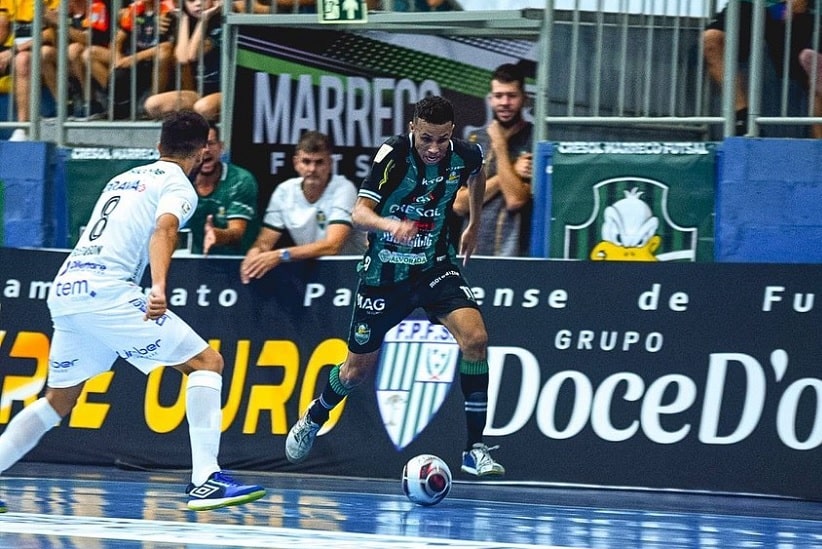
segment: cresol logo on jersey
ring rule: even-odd
[[[410,204],[395,204],[389,207],[389,213],[393,214],[399,212],[400,212],[420,218],[442,218],[445,212],[439,208],[430,208],[428,209]]]

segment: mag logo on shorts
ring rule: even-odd
[[[459,348],[453,337],[444,326],[421,320],[404,320],[387,333],[382,348],[376,383],[376,392],[379,409],[386,430],[397,449],[401,450],[414,440],[434,417],[444,401],[454,379],[459,357]]]

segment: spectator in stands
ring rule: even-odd
[[[119,29],[115,39],[113,73],[113,82],[114,90],[108,90],[113,96],[115,119],[128,118],[131,114],[132,105],[142,104],[142,97],[167,91],[170,87],[173,65],[173,47],[170,39],[173,34],[175,5],[169,0],[160,2],[160,13],[155,13],[155,0],[136,0],[120,12]],[[135,86],[137,97],[132,97],[132,78],[136,79]]]
[[[16,103],[19,121],[29,121],[30,76],[31,64],[30,47],[32,23],[18,21],[17,51],[20,55],[15,56],[15,74],[17,78],[15,84]],[[57,60],[56,31],[59,21],[58,2],[46,6],[43,17],[43,41],[40,60],[43,82],[54,98],[58,99],[57,86]],[[70,43],[67,54],[72,76],[82,67],[82,60],[80,56],[87,38],[85,27],[91,24],[86,12],[86,0],[70,0],[68,9],[70,17],[69,34]],[[95,13],[103,16],[96,19],[92,27],[94,39],[99,41],[108,40],[108,23],[105,17],[106,7],[103,2],[95,0],[92,5],[93,10],[97,8]],[[20,10],[17,15],[27,21],[33,18],[33,7],[28,3],[18,3]],[[11,58],[12,50],[10,49],[0,56],[0,74],[6,74],[9,68],[7,60]],[[11,140],[21,140],[26,138],[25,130],[19,129],[12,134]],[[79,79],[73,78],[69,81],[70,91],[79,91]],[[77,101],[79,107],[82,101]],[[99,31],[104,26],[104,31]]]
[[[86,80],[86,63],[83,52],[90,48],[99,49],[106,53],[94,53],[98,56],[103,55],[107,58],[110,54],[108,47],[110,35],[109,29],[110,17],[108,4],[101,0],[94,0],[89,4],[84,0],[69,0],[68,5],[69,16],[67,57],[69,70],[69,88],[70,116],[84,118],[103,114],[104,110],[100,95],[84,94],[84,87]],[[57,95],[57,46],[45,45],[42,50],[41,69],[45,83],[56,99]]]
[[[6,78],[10,74],[12,65],[13,53],[13,42],[14,38],[12,28],[12,21],[10,12],[11,0],[0,0],[0,79]]]
[[[101,87],[96,95],[93,89],[85,90],[88,70],[87,59],[103,55],[109,59],[111,54],[109,47],[110,40],[111,10],[106,1],[94,0],[89,4],[84,0],[69,0],[69,17],[68,36],[69,40],[68,53],[68,65],[70,77],[69,92],[73,117],[83,118],[102,114],[105,109],[101,92]],[[54,68],[56,77],[56,62]]]
[[[269,0],[252,0],[249,12],[259,14],[278,13],[282,14],[293,13],[316,13],[316,0],[276,0],[275,5]],[[235,0],[232,4],[232,9],[236,12],[245,13],[247,8],[246,0]],[[380,9],[381,0],[366,0],[368,10],[375,10]]]
[[[333,175],[332,146],[329,136],[315,131],[310,131],[303,134],[296,146],[293,162],[294,167],[299,176],[282,182],[273,192],[263,219],[263,225],[256,240],[242,262],[240,272],[242,282],[246,284],[252,279],[260,278],[283,262],[312,259],[322,256],[341,254],[348,255],[361,255],[365,249],[365,234],[352,228],[352,211],[356,198],[356,186],[342,175]],[[296,245],[288,248],[274,249],[285,231],[289,234]]]
[[[21,122],[29,122],[30,115],[31,71],[33,38],[34,0],[22,0],[18,2],[13,1],[6,3],[6,10],[15,21],[13,57],[14,69],[14,91],[17,120]],[[47,48],[52,47],[56,44],[57,10],[59,6],[59,0],[44,0],[44,15],[41,52],[45,54]],[[26,131],[18,127],[12,134],[9,140],[14,141],[22,141],[28,138]]]
[[[462,10],[462,8],[456,0],[384,0],[383,3],[386,8],[396,12],[429,12],[452,11]]]
[[[800,0],[778,1],[768,0],[764,15],[765,21],[764,39],[767,45],[768,52],[778,76],[782,78],[785,72],[784,55],[786,44],[789,50],[788,59],[788,76],[807,89],[808,79],[799,62],[799,56],[801,51],[811,46],[813,32],[813,18],[811,11],[815,0]],[[708,73],[717,84],[722,84],[724,75],[724,59],[725,33],[728,6],[725,6],[708,25],[703,34],[704,52]],[[743,1],[739,5],[739,29],[738,59],[742,64],[749,60],[754,11],[752,0]],[[744,78],[738,77],[735,85],[736,135],[745,135],[747,130],[748,102]],[[790,43],[786,29],[786,20],[791,19]]]
[[[233,255],[245,255],[257,232],[257,208],[258,186],[256,178],[248,171],[238,166],[222,161],[223,146],[216,123],[210,122],[207,147],[201,166],[194,179],[194,185],[199,198],[196,210],[188,224],[192,234],[192,252],[198,254]]]
[[[806,48],[800,54],[800,63],[807,74],[808,78],[813,78],[815,73],[815,86],[808,86],[814,89],[815,93],[813,99],[812,97],[814,108],[813,107],[814,116],[818,117],[822,117],[822,54],[812,49]],[[817,124],[812,126],[811,133],[813,138],[822,139],[822,125]]]
[[[219,14],[222,8],[222,0],[183,0],[183,8],[180,18],[176,41],[174,47],[174,57],[184,72],[184,81],[182,89],[159,94],[149,97],[145,103],[145,110],[150,118],[162,118],[165,114],[181,109],[192,109],[201,114],[209,120],[218,120],[221,110],[220,74],[222,31]],[[201,74],[199,64],[203,63]]]
[[[0,119],[5,122],[12,119],[13,85],[12,74],[14,50],[13,46],[14,42],[13,25],[14,0],[0,0],[0,94],[7,95],[6,111]],[[0,129],[0,139],[7,139],[15,134],[12,130]],[[17,132],[17,141],[27,135],[23,132]]]
[[[527,256],[530,238],[530,214],[532,203],[531,179],[532,171],[533,124],[524,119],[523,112],[526,100],[524,72],[518,65],[502,64],[492,74],[488,102],[493,118],[485,129],[469,134],[468,141],[480,144],[486,157],[485,167],[487,180],[485,190],[479,238],[476,253],[480,255],[505,256]],[[469,211],[469,192],[465,187],[458,191],[453,210],[464,217]]]

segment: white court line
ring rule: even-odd
[[[51,536],[172,543],[187,545],[197,544],[207,546],[263,547],[274,549],[314,546],[325,546],[343,549],[408,549],[431,547],[443,548],[508,549],[574,549],[569,547],[503,543],[385,535],[274,527],[228,525],[116,518],[86,517],[20,513],[5,513],[0,516],[0,532],[46,536]]]

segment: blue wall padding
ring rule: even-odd
[[[822,140],[802,139],[771,139],[727,138],[722,145],[723,153],[717,180],[715,257],[717,261],[732,262],[806,263],[822,263]]]
[[[66,248],[70,247],[68,231],[69,227],[69,205],[67,175],[67,163],[71,155],[71,148],[57,148],[55,152],[54,159],[55,159],[51,192],[53,206],[52,211],[54,229],[52,246],[58,248]]]
[[[532,184],[532,189],[534,200],[532,217],[530,251],[532,257],[550,257],[550,242],[552,213],[551,170],[553,150],[553,142],[542,141],[537,144],[537,156],[534,160],[534,164]]]
[[[54,145],[46,142],[6,142],[0,142],[0,178],[5,184],[5,208],[4,212],[5,236],[5,245],[11,247],[54,247],[55,221],[54,213],[55,199],[53,193]]]

